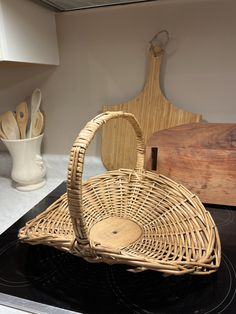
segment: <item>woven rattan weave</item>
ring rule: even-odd
[[[27,223],[19,232],[20,240],[32,244],[42,244],[49,245],[82,257],[90,262],[105,262],[110,264],[121,263],[134,266],[132,271],[141,271],[147,269],[155,270],[170,274],[208,274],[216,271],[220,265],[221,253],[220,241],[217,229],[211,215],[204,207],[197,196],[193,194],[181,185],[162,175],[158,175],[144,170],[144,157],[145,149],[141,131],[138,123],[132,114],[121,112],[106,112],[96,117],[87,124],[76,139],[71,151],[68,174],[67,192],[47,209],[35,218]],[[109,171],[101,175],[95,176],[82,184],[82,178],[85,152],[97,129],[109,120],[114,118],[123,118],[128,120],[132,125],[136,135],[137,145],[137,160],[135,169],[121,169],[114,171]]]

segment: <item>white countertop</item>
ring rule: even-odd
[[[15,189],[12,181],[10,177],[11,169],[11,159],[8,153],[0,153],[0,234],[13,224],[17,220],[27,212],[43,198],[53,190],[61,183],[66,180],[67,174],[68,156],[64,155],[44,155],[43,158],[47,168],[47,175],[46,184],[40,189],[28,192],[21,192]],[[85,161],[84,180],[85,180],[89,177],[106,171],[100,159],[100,158],[87,156]],[[25,311],[17,310],[13,308],[0,305],[0,314],[11,314],[30,313]]]

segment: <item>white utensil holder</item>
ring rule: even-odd
[[[43,137],[43,134],[39,135],[39,136],[32,138],[17,140],[12,140],[2,139],[3,142],[7,147],[12,158],[12,168],[11,175],[12,179],[16,182],[16,189],[23,191],[29,191],[41,188],[45,183],[46,168],[43,161],[41,154],[41,145]]]

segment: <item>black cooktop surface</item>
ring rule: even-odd
[[[208,276],[195,276],[191,275],[177,276],[164,276],[160,272],[148,271],[135,274],[127,271],[127,266],[121,265],[91,264],[82,259],[46,246],[38,245],[33,246],[21,243],[17,239],[18,230],[30,219],[46,208],[64,192],[66,188],[63,183],[0,236],[0,292],[9,295],[82,313],[143,313],[180,314],[185,313],[189,314],[218,313],[236,313],[236,271],[236,211],[235,207],[217,206],[207,206],[217,224],[222,244],[222,262],[218,272]]]

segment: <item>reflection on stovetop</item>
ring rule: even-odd
[[[219,230],[223,227],[225,228],[227,225],[231,225],[235,223],[236,216],[236,212],[234,207],[214,205],[208,205],[210,204],[204,206],[210,211]]]
[[[65,184],[63,184],[35,208],[10,228],[0,237],[0,292],[7,294],[66,309],[86,313],[147,313],[191,313],[195,314],[212,313],[236,313],[235,291],[236,287],[236,275],[235,268],[236,258],[234,237],[229,242],[229,235],[236,235],[235,221],[236,213],[233,208],[212,206],[209,209],[218,227],[222,242],[223,253],[221,266],[218,272],[208,276],[163,276],[160,272],[148,271],[136,274],[127,271],[127,266],[121,265],[92,264],[70,254],[59,251],[53,248],[40,245],[33,246],[21,243],[17,239],[17,231],[26,221],[45,208],[65,191]]]

